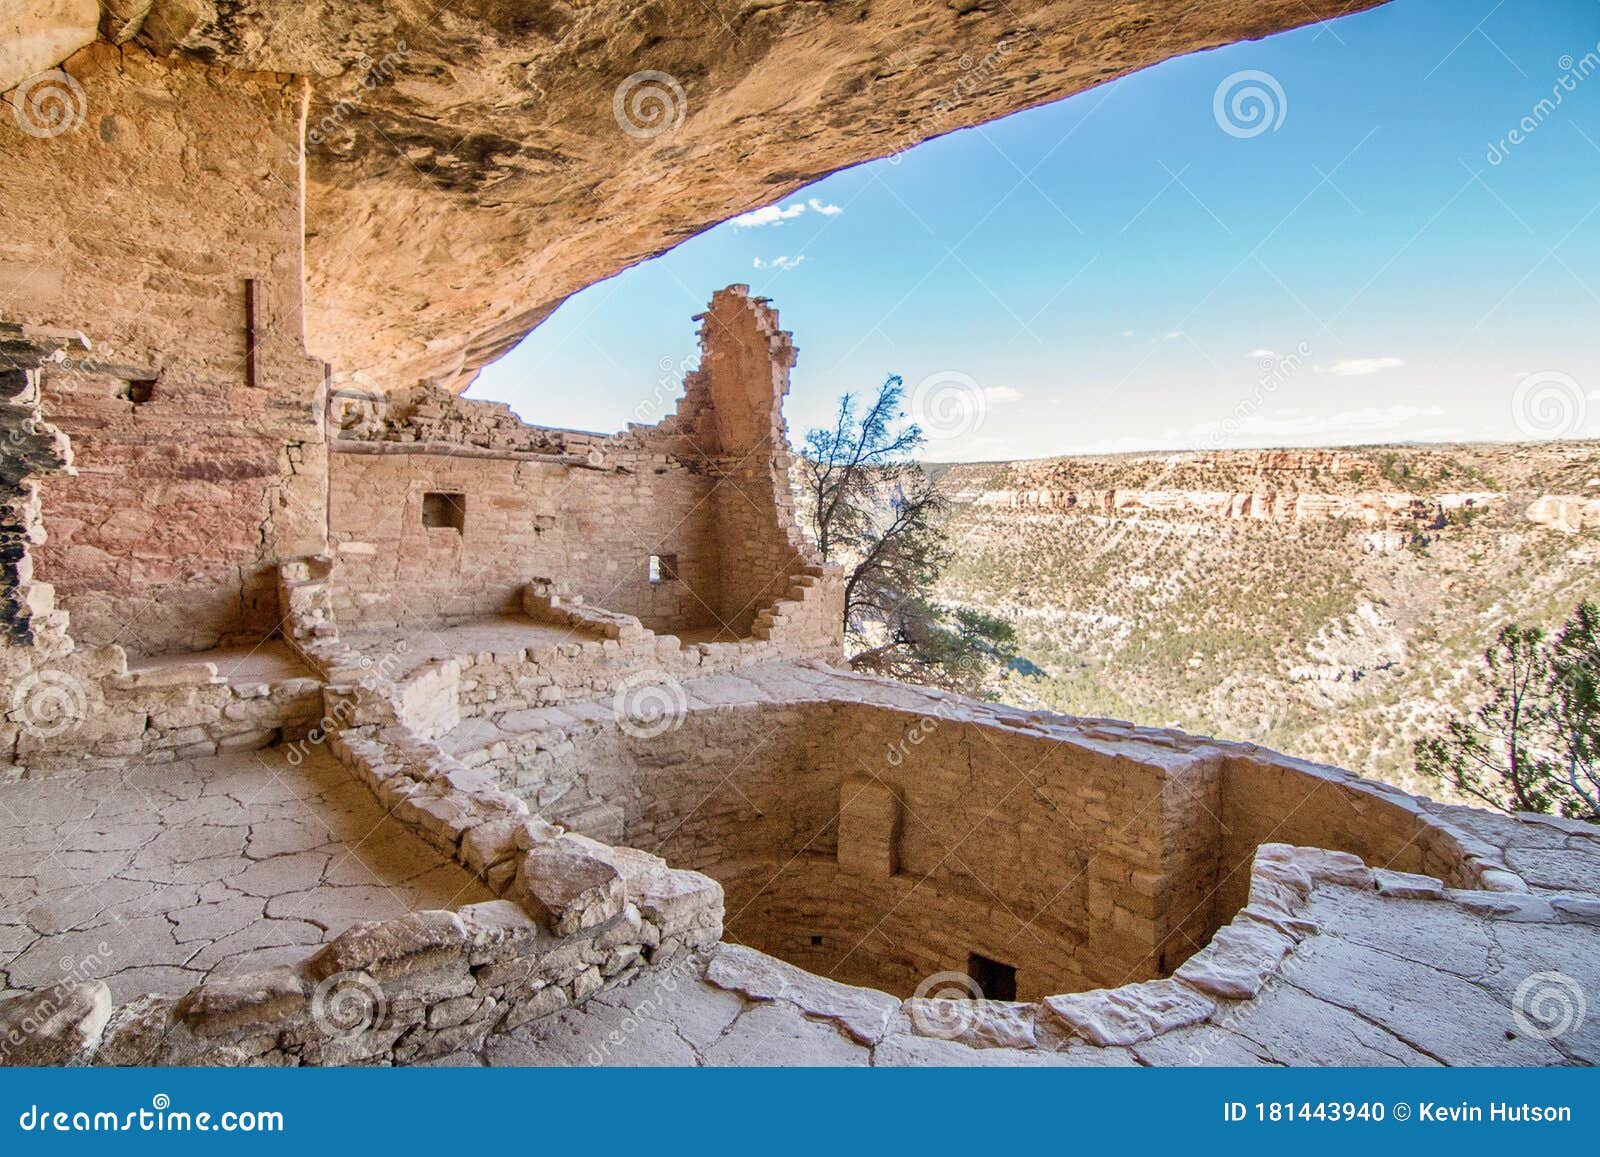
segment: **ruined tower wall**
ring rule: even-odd
[[[790,477],[791,457],[781,408],[797,353],[789,333],[779,328],[777,311],[760,298],[749,298],[747,286],[734,285],[718,292],[701,318],[701,366],[690,378],[690,388],[705,391],[712,415],[701,448],[718,483],[714,496],[722,573],[718,617],[738,634],[747,633],[761,609],[783,594],[810,559],[795,520]]]
[[[272,562],[323,548],[324,465],[317,399],[323,368],[305,355],[302,340],[302,199],[298,145],[306,91],[298,78],[154,62],[140,50],[97,43],[76,54],[66,67],[82,88],[79,118],[56,136],[30,136],[10,115],[0,119],[7,164],[5,197],[0,202],[0,316],[28,326],[88,335],[91,346],[48,368],[43,385],[45,414],[72,439],[78,474],[51,478],[40,487],[47,540],[33,551],[37,575],[54,585],[80,644],[122,643],[133,654],[198,650],[232,638],[261,638],[277,624]]]

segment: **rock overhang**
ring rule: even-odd
[[[1204,0],[1200,3],[982,2],[717,5],[685,0],[643,6],[616,0],[593,4],[476,2],[438,6],[415,2],[300,5],[289,0],[254,0],[226,5],[186,0],[103,3],[100,35],[132,51],[214,67],[310,78],[304,149],[308,347],[338,371],[362,370],[389,387],[429,381],[458,391],[574,293],[741,212],[766,204],[839,169],[904,150],[917,142],[1059,99],[1167,59],[1363,10],[1380,0]],[[62,0],[24,18],[35,41],[70,52],[88,32],[83,4]],[[634,98],[647,102],[640,125],[625,124]],[[45,59],[0,63],[45,68]]]

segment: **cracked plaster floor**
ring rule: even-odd
[[[28,989],[72,979],[104,978],[118,1002],[146,993],[179,994],[207,977],[298,961],[356,921],[395,917],[416,909],[448,908],[492,898],[482,884],[387,815],[368,790],[323,751],[314,749],[299,767],[290,765],[282,748],[195,760],[0,784],[0,989]]]

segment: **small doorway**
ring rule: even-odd
[[[987,1000],[1016,1001],[1016,967],[992,959],[977,953],[970,953],[967,972]]]

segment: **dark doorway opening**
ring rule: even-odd
[[[986,999],[1008,1001],[1016,1001],[1016,967],[992,959],[977,953],[970,953],[968,963],[968,973]]]

